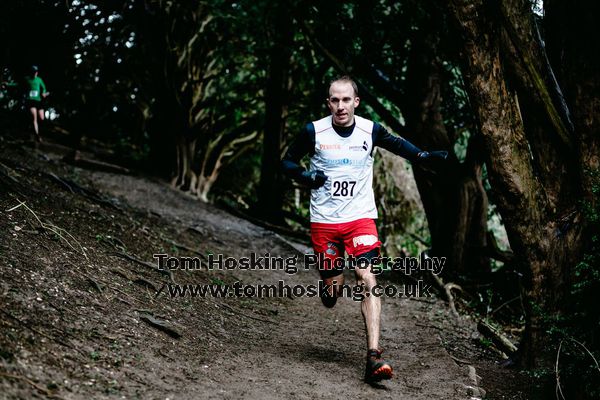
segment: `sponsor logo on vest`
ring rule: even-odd
[[[330,165],[346,165],[363,166],[367,164],[367,160],[354,160],[346,158],[342,159],[325,159],[324,162]]]
[[[362,235],[353,238],[353,243],[354,247],[363,246],[368,246],[372,245],[377,242],[378,238],[374,235]]]
[[[349,146],[348,149],[352,151],[362,151],[360,150],[368,151],[368,145],[366,141],[364,141],[362,145],[363,146]]]
[[[341,149],[341,145],[339,144],[320,144],[319,147],[322,150],[339,150]]]

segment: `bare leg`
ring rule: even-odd
[[[42,142],[41,137],[41,127],[42,121],[46,120],[45,119],[44,109],[38,109],[38,122],[38,141]]]
[[[39,136],[38,119],[37,121],[38,114],[37,110],[35,107],[31,107],[30,109],[30,113],[32,114],[33,119],[33,123],[34,129],[36,136]]]
[[[380,324],[381,302],[379,297],[369,295],[372,289],[376,284],[376,280],[375,276],[371,271],[370,267],[366,268],[356,268],[355,271],[358,285],[365,284],[365,296],[361,304],[361,309],[366,327],[368,349],[378,349],[379,336],[380,332]]]
[[[329,278],[327,278],[323,279],[324,283],[328,285],[332,285],[332,290],[330,290],[330,294],[333,295],[333,293],[339,294],[339,290],[341,290],[341,287],[344,283],[344,279],[343,272],[342,274]]]

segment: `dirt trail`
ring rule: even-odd
[[[156,298],[155,293],[168,279],[156,270],[130,262],[114,254],[124,252],[151,263],[153,253],[194,256],[193,251],[239,257],[268,253],[276,257],[299,254],[280,236],[178,192],[162,183],[138,177],[88,171],[64,165],[55,154],[30,160],[26,149],[16,147],[1,153],[3,191],[0,198],[0,259],[2,263],[0,359],[0,398],[43,398],[54,395],[67,399],[101,398],[180,399],[219,398],[298,398],[458,399],[473,398],[469,387],[474,385],[467,363],[475,365],[484,382],[480,385],[498,398],[522,398],[517,394],[486,386],[486,377],[507,376],[495,366],[490,357],[473,344],[474,326],[469,320],[453,321],[443,302],[433,299],[414,300],[384,298],[381,345],[395,369],[395,378],[376,387],[363,383],[365,339],[359,302],[342,298],[334,309],[325,309],[317,298],[170,298],[165,290]],[[175,271],[176,283],[213,283],[276,284],[280,279],[290,286],[316,284],[318,273],[300,268],[296,275],[278,271]],[[44,220],[67,230],[86,250],[87,260],[63,240],[39,229],[33,216],[22,208],[6,211],[24,200]],[[181,337],[174,338],[139,319],[145,313],[174,324]],[[66,187],[73,182],[99,192],[96,198]],[[64,178],[62,183],[48,175]],[[490,386],[499,386],[492,377]]]
[[[384,299],[381,341],[386,350],[386,357],[394,361],[397,378],[377,389],[372,388],[361,381],[364,371],[365,333],[359,303],[350,299],[343,299],[332,310],[324,308],[316,298],[296,298],[280,304],[273,304],[270,298],[257,300],[277,313],[276,324],[248,321],[250,329],[236,345],[223,349],[215,376],[216,384],[207,386],[215,390],[223,390],[234,397],[279,398],[283,395],[300,398],[328,397],[333,398],[352,398],[362,393],[375,395],[380,398],[439,399],[465,398],[467,393],[459,388],[468,382],[466,370],[457,366],[441,346],[438,334],[416,324],[423,315],[425,307],[420,302],[403,299]],[[236,257],[249,256],[251,252],[281,256],[289,256],[295,254],[268,231],[206,205],[202,205],[163,185],[152,184],[127,176],[110,176],[100,173],[93,173],[93,181],[103,190],[121,196],[130,204],[194,226],[210,227],[212,235],[225,239],[232,249],[225,254]],[[236,272],[244,282],[274,284],[283,279],[289,286],[316,284],[318,273],[301,269],[294,275],[281,271]],[[206,382],[196,382],[197,390],[205,389]],[[231,331],[234,341],[236,333]]]

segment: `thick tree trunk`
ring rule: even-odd
[[[494,197],[504,221],[512,248],[519,258],[526,282],[526,309],[527,317],[526,330],[521,345],[521,355],[528,366],[542,365],[550,366],[552,356],[547,351],[548,338],[544,328],[544,321],[560,312],[560,303],[565,291],[563,278],[579,252],[580,227],[577,226],[577,212],[554,208],[563,193],[553,193],[554,185],[544,185],[545,178],[534,167],[532,159],[545,159],[546,155],[539,154],[542,150],[536,146],[531,146],[527,139],[532,137],[526,132],[514,87],[507,84],[509,77],[505,69],[505,62],[516,62],[501,52],[502,45],[503,18],[484,1],[452,0],[451,5],[451,14],[457,22],[463,38],[462,54],[464,63],[464,74],[471,102],[480,124],[488,157],[486,161]],[[502,6],[509,16],[523,13],[528,4],[525,0],[521,1],[504,0]],[[555,159],[554,172],[569,168],[559,159]],[[576,190],[571,185],[559,188],[573,194]],[[535,83],[544,86],[547,92],[548,83],[544,81]],[[531,94],[544,99],[543,92]],[[523,35],[518,38],[527,44],[527,37]],[[577,185],[577,179],[573,179],[573,184]]]
[[[283,203],[283,187],[280,167],[282,140],[285,128],[285,121],[287,112],[289,63],[290,63],[290,48],[292,40],[291,18],[284,6],[281,4],[274,7],[273,13],[270,17],[273,25],[273,43],[270,53],[270,64],[265,95],[266,105],[265,125],[263,141],[263,148],[260,183],[259,184],[257,212],[261,218],[273,223],[284,223],[282,211]]]

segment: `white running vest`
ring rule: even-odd
[[[345,138],[336,133],[332,125],[332,115],[313,122],[315,130],[315,153],[310,160],[310,170],[321,170],[329,177],[324,186],[311,191],[311,200],[310,204],[311,222],[332,223],[339,223],[348,222],[363,218],[376,219],[378,215],[372,186],[373,176],[373,159],[371,152],[373,147],[372,134],[374,122],[355,115],[355,127],[351,135]]]

